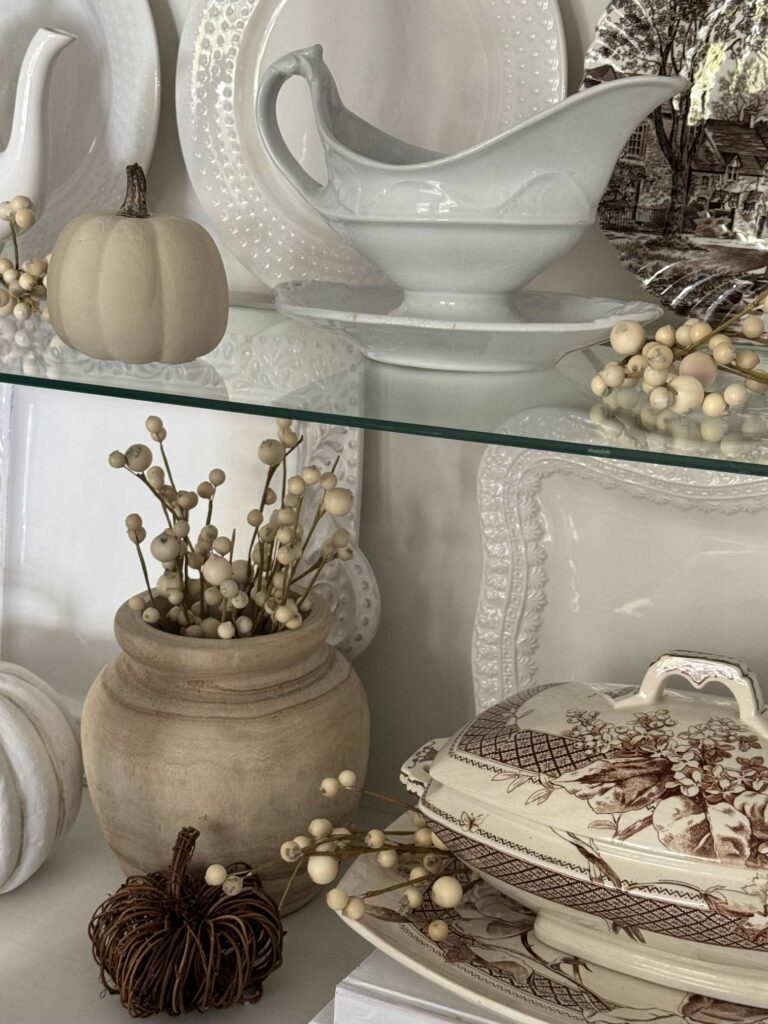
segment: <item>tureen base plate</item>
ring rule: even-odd
[[[768,1008],[764,972],[755,970],[754,966],[741,967],[732,963],[725,963],[717,958],[717,947],[713,947],[713,958],[708,961],[671,953],[636,942],[621,935],[600,934],[595,928],[579,925],[572,916],[560,915],[542,909],[536,916],[533,933],[540,941],[565,953],[589,958],[591,962],[604,964],[619,963],[632,976],[660,985],[695,989],[705,999],[711,996],[717,1000],[743,1000],[753,1007]]]
[[[396,287],[352,286],[330,282],[289,282],[276,287],[275,307],[286,316],[343,334],[370,359],[385,363],[427,369],[482,372],[543,370],[553,367],[564,354],[606,340],[612,327],[621,320],[632,319],[647,323],[661,314],[661,308],[648,302],[624,302],[616,299],[578,296],[551,292],[522,291],[515,294],[515,308],[522,319],[508,322],[462,321],[422,318],[392,314],[403,301],[403,292]]]
[[[484,882],[474,885],[456,910],[439,912],[449,923],[450,935],[444,943],[434,943],[427,935],[427,925],[435,910],[409,910],[401,891],[389,892],[369,901],[367,913],[357,922],[340,915],[342,921],[395,960],[468,1001],[518,1024],[578,1024],[586,1019],[607,1022],[657,1021],[666,1024],[703,1024],[714,1021],[727,1021],[731,1024],[753,1024],[761,1016],[752,1008],[633,978],[587,960],[583,949],[571,956],[544,942],[534,927],[535,915]],[[340,884],[350,895],[379,890],[402,881],[397,869],[383,869],[370,854],[356,859]],[[389,826],[395,831],[408,829],[412,821],[408,813]],[[668,958],[673,969],[679,960]]]

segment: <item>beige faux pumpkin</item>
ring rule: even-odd
[[[64,228],[55,245],[48,275],[48,306],[53,327],[64,343],[88,356],[137,364],[152,362],[181,363],[199,358],[214,349],[225,333],[228,317],[228,285],[222,259],[214,241],[204,228],[192,220],[168,216],[151,216],[147,209],[146,179],[140,166],[128,167],[128,192],[120,212],[82,215]]]

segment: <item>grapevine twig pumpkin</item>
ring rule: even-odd
[[[96,910],[88,930],[104,989],[118,996],[132,1017],[144,1018],[163,1012],[173,1015],[256,1002],[261,996],[265,979],[282,964],[283,931],[279,913],[274,901],[264,892],[258,879],[252,876],[233,895],[211,887],[188,871],[199,832],[191,827],[179,831],[169,871],[131,877]],[[232,872],[244,865],[232,865]]]

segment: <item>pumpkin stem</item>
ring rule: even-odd
[[[174,847],[169,876],[169,894],[174,899],[179,899],[182,889],[184,879],[187,874],[191,858],[194,852],[196,841],[200,834],[198,830],[192,827],[186,827],[179,831]]]
[[[150,216],[147,203],[147,182],[145,172],[139,164],[134,164],[127,167],[127,188],[125,200],[118,214],[128,218],[146,219]]]

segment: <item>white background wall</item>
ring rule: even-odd
[[[389,434],[369,434],[366,439],[365,482],[362,545],[373,564],[382,588],[384,614],[379,637],[358,664],[373,710],[374,740],[371,782],[380,789],[396,790],[397,765],[426,737],[448,734],[473,712],[469,645],[480,572],[479,522],[476,509],[475,479],[481,451],[480,446]],[[127,479],[106,468],[105,453],[141,438],[143,421],[150,408],[142,404],[21,390],[16,393],[14,435],[32,437],[32,448],[16,445],[12,476],[14,513],[9,526],[4,657],[26,664],[71,694],[82,696],[99,666],[112,655],[111,620],[115,607],[137,584],[136,568],[121,527],[124,513],[143,508]],[[171,430],[171,446],[194,481],[217,463],[242,480],[230,490],[231,505],[245,507],[255,464],[254,443],[269,426],[253,418],[166,407],[161,411]],[[174,101],[174,75],[179,34],[191,0],[150,0],[162,48],[164,97],[159,139],[151,174],[154,208],[204,219],[186,175],[176,133]],[[621,268],[610,245],[595,230],[568,258],[541,277],[539,287],[586,293],[632,297],[643,294],[636,280]],[[571,90],[578,88],[582,58],[603,5],[602,0],[561,0],[569,47]],[[263,289],[225,253],[233,288]]]

